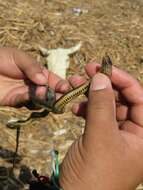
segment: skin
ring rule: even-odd
[[[85,130],[82,136],[77,139],[70,148],[64,160],[61,165],[60,176],[60,183],[64,190],[80,189],[85,190],[89,189],[92,190],[134,190],[137,185],[143,180],[143,166],[142,162],[143,152],[143,117],[142,119],[143,111],[143,89],[139,83],[131,76],[123,71],[113,67],[113,73],[110,81],[108,77],[100,73],[96,74],[100,66],[97,64],[93,63],[86,66],[86,72],[92,80],[89,92],[88,101],[74,106],[73,111],[77,116],[82,116],[86,119]],[[83,78],[75,76],[69,79],[73,86],[77,86],[86,81]]]
[[[36,98],[43,99],[45,95],[46,90],[46,86],[48,86],[52,88],[58,93],[62,93],[66,92],[69,88],[69,84],[56,75],[50,72],[45,68],[43,67],[32,58],[23,52],[22,51],[11,48],[0,48],[0,101],[0,105],[16,106],[25,102],[29,100],[30,100],[31,96],[32,89],[35,88],[35,94]]]
[[[93,63],[86,66],[86,72],[92,80],[89,92],[88,101],[75,106],[74,104],[73,111],[75,115],[84,117],[86,121],[84,134],[77,139],[70,148],[60,168],[60,184],[64,190],[80,189],[101,190],[122,190],[133,190],[143,179],[143,166],[142,162],[143,152],[143,117],[143,90],[139,83],[136,80],[126,73],[114,67],[111,82],[104,74],[96,74],[100,66],[97,64]],[[32,87],[36,87],[36,95],[39,99],[44,97],[47,85],[53,88],[58,93],[65,93],[69,88],[68,83],[39,65],[31,57],[20,51],[8,48],[1,48],[0,53],[0,104],[3,105],[15,106],[30,99],[29,95]],[[68,80],[75,87],[85,82],[85,79],[78,76],[74,76]]]

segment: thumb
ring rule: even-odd
[[[111,134],[115,130],[117,130],[116,114],[115,105],[115,99],[114,94],[110,80],[106,75],[99,73],[93,77],[90,87],[89,94],[89,99],[87,109],[87,116],[85,134],[87,134],[92,139],[98,137],[96,136],[100,136],[100,139],[102,134],[103,138],[105,135]]]

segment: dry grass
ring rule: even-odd
[[[107,52],[111,55],[115,65],[128,71],[142,82],[143,65],[143,4],[142,0],[131,1],[129,0],[95,0],[79,0],[75,1],[69,0],[40,0],[11,0],[13,1],[5,0],[6,1],[0,0],[0,43],[2,47],[7,46],[15,47],[26,51],[36,58],[39,62],[44,63],[44,59],[40,55],[38,49],[38,45],[49,48],[64,47],[68,47],[77,44],[80,40],[83,44],[81,51],[71,58],[71,64],[69,74],[73,74],[77,73],[84,74],[83,66],[88,62],[92,60],[100,61],[105,52]],[[81,133],[82,128],[84,125],[84,121],[74,116],[69,112],[68,112],[60,116],[58,116],[51,114],[47,117],[29,124],[22,131],[20,142],[20,148],[19,153],[22,155],[23,159],[18,168],[23,164],[24,164],[31,168],[37,168],[43,175],[49,171],[50,157],[49,153],[52,148],[55,147],[61,152],[61,158],[63,157],[68,147]],[[15,145],[15,131],[11,131],[1,124],[0,143],[3,148],[14,149]],[[0,117],[1,122],[4,123],[9,118],[8,114],[2,114],[1,112]],[[78,7],[84,11],[78,16],[74,13],[73,9]],[[56,136],[56,131],[61,129],[63,129],[67,132],[62,135]],[[0,160],[1,165],[3,163],[7,164],[3,160]]]

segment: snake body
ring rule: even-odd
[[[81,85],[76,88],[73,89],[65,94],[60,98],[56,101],[54,102],[52,106],[48,107],[48,103],[45,102],[45,104],[41,103],[41,104],[38,103],[42,109],[39,110],[41,111],[38,111],[30,113],[30,115],[24,119],[19,119],[11,121],[8,122],[7,125],[9,128],[15,128],[20,125],[25,123],[31,119],[33,118],[44,117],[50,112],[57,113],[55,114],[60,114],[64,113],[65,107],[71,100],[83,94],[87,94],[90,84],[90,80],[85,83]],[[112,73],[112,62],[109,56],[107,55],[105,55],[102,60],[102,64],[100,70],[98,71],[106,75],[110,78]]]
[[[82,94],[85,94],[88,90],[90,85],[90,81],[87,81],[86,83],[79,86],[73,90],[70,91],[66,94],[61,97],[54,105],[52,109],[53,114],[54,113],[58,113],[59,114],[64,112],[64,109],[67,104],[73,99],[77,97]]]
[[[42,108],[42,110],[35,112],[30,113],[30,115],[24,119],[16,119],[8,122],[7,125],[9,128],[13,129],[17,129],[16,146],[15,153],[13,161],[13,169],[15,165],[15,160],[18,150],[19,141],[20,131],[21,125],[25,124],[28,121],[35,118],[40,117],[44,117],[50,112],[56,113],[59,114],[64,113],[65,107],[71,100],[79,96],[80,95],[89,93],[88,92],[88,90],[90,86],[90,80],[85,83],[72,90],[65,94],[54,103],[53,99],[56,95],[52,93],[52,89],[49,93],[47,91],[47,102],[45,102],[45,104],[38,102],[38,106],[39,104]],[[107,55],[105,55],[102,60],[102,64],[100,70],[100,72],[106,75],[110,78],[112,73],[112,62],[109,56]],[[49,103],[49,99],[50,101],[50,107],[48,107]],[[48,98],[48,94],[50,94],[50,98]],[[51,98],[52,96],[53,98]]]
[[[87,94],[87,93],[89,89],[90,84],[90,80],[85,83],[70,91],[66,94],[61,97],[61,98],[57,100],[53,106],[52,111],[53,113],[57,113],[59,114],[64,112],[64,109],[67,104],[73,99],[77,97],[82,94]],[[110,78],[112,73],[112,62],[109,56],[107,55],[105,55],[102,60],[102,64],[100,70],[100,72],[106,75]]]

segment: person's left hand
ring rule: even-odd
[[[25,102],[29,100],[30,98],[29,93],[30,95],[30,89],[33,85],[36,86],[36,95],[37,97],[42,99],[44,97],[46,90],[46,86],[48,86],[55,90],[55,91],[59,93],[63,93],[67,91],[69,87],[67,82],[61,79],[61,78],[54,74],[50,72],[39,64],[32,58],[23,52],[22,51],[11,48],[0,48],[0,105],[11,106],[16,106]]]

